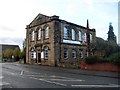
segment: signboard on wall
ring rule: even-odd
[[[41,58],[44,58],[44,52],[41,52]]]

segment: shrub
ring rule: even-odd
[[[120,66],[120,52],[118,53],[111,54],[108,58],[111,63],[115,64]]]
[[[100,57],[97,59],[97,63],[108,63],[109,61],[109,59],[105,57]]]
[[[95,64],[97,62],[98,58],[97,56],[90,56],[85,58],[85,63],[90,64]]]

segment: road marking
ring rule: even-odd
[[[58,85],[63,86],[68,86],[66,84],[58,83],[59,82],[54,82],[43,79],[39,79],[39,80],[49,83]]]
[[[59,83],[50,81],[48,80],[42,79],[31,77],[30,78],[42,81],[49,83],[58,85],[63,86],[68,86],[65,84]]]
[[[21,75],[25,74],[24,73],[23,69],[20,74]]]
[[[0,82],[0,86],[6,85],[10,85],[10,83],[2,82],[1,84]]]
[[[4,78],[4,76],[0,76],[0,79]]]
[[[20,64],[19,64],[15,64],[13,65],[20,66]]]
[[[119,85],[111,85],[107,84],[109,85],[70,85],[73,87],[84,87],[88,88],[88,87],[92,88],[95,87],[93,88],[97,87],[95,88],[106,87],[112,87],[110,88],[115,87],[120,87]]]
[[[86,80],[72,80],[60,79],[51,79],[49,80],[58,81],[81,81],[79,82],[84,81]]]

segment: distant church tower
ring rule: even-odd
[[[109,30],[107,34],[108,34],[108,41],[115,41],[116,43],[116,37],[113,31],[113,28],[112,23],[109,23]]]

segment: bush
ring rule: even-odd
[[[120,51],[119,53],[115,53],[110,55],[108,58],[110,62],[119,66],[120,66]]]
[[[97,63],[108,63],[109,61],[109,59],[105,57],[100,57],[97,59]]]
[[[97,56],[90,56],[85,58],[85,63],[90,64],[95,64],[97,62],[98,58]]]

